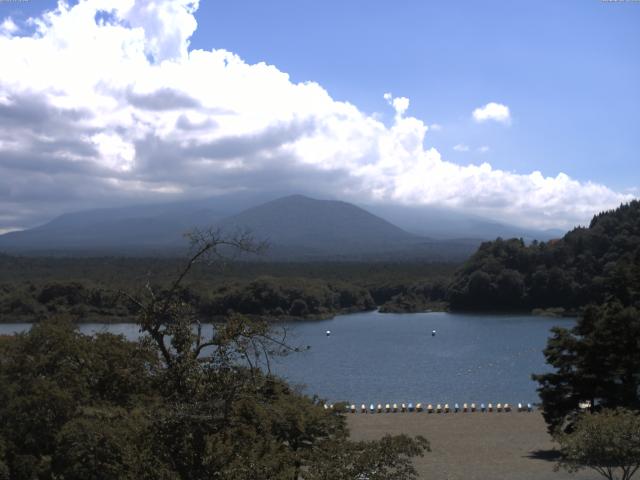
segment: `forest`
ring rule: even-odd
[[[600,304],[616,300],[627,306],[639,306],[640,298],[640,201],[633,201],[614,210],[601,213],[593,217],[588,227],[575,228],[560,239],[547,242],[534,242],[527,246],[521,239],[500,240],[483,243],[478,250],[456,273],[448,288],[448,298],[451,309],[481,311],[528,311],[534,309],[555,309],[575,314],[588,304]]]
[[[475,254],[463,264],[420,262],[338,262],[283,263],[260,261],[259,257],[236,262],[197,265],[181,294],[197,307],[201,321],[214,320],[232,312],[274,319],[317,319],[340,314],[379,308],[383,312],[413,312],[429,310],[535,312],[576,315],[588,304],[599,304],[616,299],[625,305],[637,306],[640,301],[640,202],[633,201],[616,209],[596,215],[588,227],[575,228],[560,239],[527,244],[521,239],[500,239],[483,243]],[[138,290],[149,284],[161,290],[184,260],[177,258],[128,258],[20,257],[1,255],[0,260],[0,322],[38,321],[58,314],[68,314],[76,321],[129,322],[137,311],[122,292]]]
[[[342,313],[370,310],[380,307],[384,311],[417,311],[436,306],[442,307],[448,281],[457,266],[453,263],[283,263],[247,261],[196,265],[182,291],[183,298],[197,306],[199,316],[202,321],[216,320],[231,312],[275,319],[318,319]],[[142,291],[147,284],[159,290],[165,287],[184,261],[180,259],[128,258],[85,258],[17,257],[0,255],[0,322],[32,322],[62,314],[69,315],[75,322],[130,322],[135,318],[136,308],[122,292]]]

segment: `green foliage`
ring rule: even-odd
[[[637,412],[621,409],[607,410],[594,414],[587,413],[580,416],[576,422],[574,431],[569,434],[560,434],[555,437],[560,444],[561,458],[558,467],[564,468],[571,472],[584,468],[591,468],[609,480],[630,480],[640,468],[640,416]]]
[[[640,306],[640,201],[633,201],[614,210],[596,215],[588,228],[576,228],[559,240],[531,244],[527,246],[520,239],[502,240],[483,243],[477,251],[456,274],[450,286],[449,299],[452,308],[478,310],[529,310],[535,308],[560,307],[574,311],[590,303],[599,304],[616,299],[625,305]]]
[[[52,473],[68,480],[93,480],[155,478],[158,471],[154,467],[155,462],[151,452],[145,442],[144,434],[148,429],[149,419],[139,411],[127,411],[121,408],[104,407],[83,409],[60,429],[56,437],[52,460]]]
[[[248,283],[222,286],[214,293],[212,298],[202,309],[210,316],[223,315],[230,311],[245,314],[272,317],[320,317],[342,313],[375,309],[375,303],[366,289],[345,283],[298,278],[287,278],[263,277]]]
[[[632,307],[622,307],[619,303],[600,307],[589,307],[573,329],[555,328],[544,352],[548,363],[556,370],[550,373],[532,376],[540,385],[538,390],[544,407],[544,416],[551,430],[570,427],[579,407],[580,402],[589,402],[594,409],[624,407],[640,410],[640,311]]]
[[[58,319],[35,325],[29,333],[4,338],[0,343],[0,436],[5,442],[5,463],[14,473],[13,478],[30,478],[38,472],[49,471],[52,456],[56,449],[59,432],[78,415],[79,410],[87,406],[107,405],[124,409],[154,395],[150,375],[157,363],[156,355],[150,350],[109,334],[101,334],[91,337],[78,334],[68,320]]]
[[[368,310],[383,304],[383,311],[418,311],[428,309],[445,300],[447,283],[455,268],[455,264],[417,263],[306,263],[245,263],[222,265],[195,264],[181,288],[182,300],[190,304],[203,322],[222,319],[231,310],[237,313],[283,319],[318,318],[344,313]],[[0,322],[31,322],[66,314],[76,322],[134,322],[139,311],[120,291],[142,293],[140,286],[152,280],[154,290],[161,291],[168,288],[181,264],[178,260],[169,258],[148,259],[134,258],[69,258],[0,256]]]
[[[138,343],[127,342],[123,337],[105,334],[86,336],[79,333],[68,318],[45,319],[26,333],[11,337],[0,337],[0,477],[22,480],[87,479],[174,479],[199,480],[204,478],[298,480],[309,471],[328,479],[328,470],[349,479],[348,472],[366,472],[369,478],[412,478],[411,456],[421,455],[427,446],[423,438],[393,437],[364,444],[350,443],[342,412],[325,410],[318,399],[311,399],[292,390],[287,383],[267,373],[270,356],[295,351],[267,322],[234,313],[225,316],[224,322],[213,324],[211,337],[204,338],[198,321],[203,303],[182,284],[198,260],[224,246],[251,252],[253,245],[247,237],[226,238],[213,235],[197,236],[195,253],[173,280],[158,288],[148,283],[143,297],[121,292],[136,312],[144,340]],[[248,294],[243,288],[232,294],[227,290],[227,298],[240,298],[264,316],[276,308],[323,313],[323,308],[349,308],[371,300],[363,289],[297,280],[295,289],[286,282],[269,280],[250,282]],[[74,305],[86,301],[86,289],[82,284],[49,285],[38,292],[39,302]],[[333,450],[353,453],[337,463],[324,460],[333,456]]]
[[[380,441],[358,442],[353,442],[346,444],[331,443],[328,447],[318,454],[316,460],[303,475],[304,480],[349,480],[358,479],[379,480],[409,480],[417,478],[417,473],[411,461],[411,457],[422,456],[425,451],[431,451],[427,440],[419,436],[413,439],[405,435],[394,436],[386,435]]]

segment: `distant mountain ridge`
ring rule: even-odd
[[[405,231],[385,220],[349,203],[330,200],[316,200],[300,195],[292,195],[251,208],[223,220],[218,224],[225,230],[249,228],[257,238],[262,238],[275,245],[283,247],[293,247],[304,246],[317,252],[342,251],[346,254],[364,251],[384,251],[395,244],[402,245],[419,242],[421,238]]]
[[[91,210],[62,215],[44,225],[27,230],[8,233],[0,236],[0,251],[11,253],[44,254],[119,254],[148,256],[183,253],[187,244],[183,234],[195,227],[218,227],[225,231],[250,230],[256,238],[269,242],[268,258],[294,260],[349,259],[402,259],[419,258],[433,260],[461,260],[469,256],[485,237],[458,239],[435,239],[406,230],[387,220],[353,204],[335,200],[319,200],[300,195],[291,195],[266,202],[237,197],[159,205],[138,206]],[[444,221],[442,215],[438,226],[442,234]],[[430,228],[426,224],[422,231],[427,234]]]

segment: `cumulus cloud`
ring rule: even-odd
[[[62,212],[99,205],[123,204],[143,200],[171,200],[221,194],[243,190],[305,192],[354,201],[449,206],[540,227],[567,226],[587,220],[593,213],[632,198],[595,183],[577,181],[561,173],[546,177],[542,173],[516,174],[493,168],[489,163],[461,165],[448,161],[428,143],[427,131],[438,129],[408,115],[409,98],[383,95],[396,114],[389,125],[349,103],[335,100],[315,82],[293,83],[285,72],[265,63],[249,64],[226,50],[192,50],[188,41],[198,26],[194,15],[199,2],[183,0],[82,0],[72,7],[63,4],[31,22],[32,35],[20,35],[20,26],[3,28],[0,42],[0,229],[23,227]],[[509,121],[508,107],[490,103],[478,111],[478,120]]]
[[[483,106],[475,109],[472,113],[474,120],[481,123],[488,121],[494,121],[505,124],[509,124],[511,120],[510,110],[508,106],[499,103],[491,102]]]
[[[480,153],[485,153],[489,152],[490,148],[489,146],[484,145],[479,147],[478,147],[477,151]]]
[[[12,19],[11,17],[6,17],[0,24],[0,35],[10,35],[14,34],[18,31],[18,27]]]
[[[452,149],[458,152],[468,152],[470,149],[470,147],[464,144],[456,144]]]

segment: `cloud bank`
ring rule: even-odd
[[[4,19],[0,37],[0,229],[17,228],[69,210],[143,200],[169,200],[215,195],[239,190],[305,192],[354,201],[448,206],[539,227],[563,227],[587,220],[595,211],[613,207],[631,198],[597,183],[575,181],[566,175],[545,176],[540,172],[517,174],[495,169],[488,163],[460,165],[445,160],[437,150],[426,146],[429,127],[421,120],[407,115],[410,99],[384,94],[395,113],[390,125],[346,102],[335,101],[324,88],[313,82],[293,83],[287,74],[266,63],[250,65],[228,50],[191,50],[188,41],[198,26],[194,15],[199,1],[175,0],[85,0],[70,8],[61,2],[57,9],[31,21],[30,35],[21,35],[22,28]],[[509,122],[508,107],[491,103],[473,112],[478,121]]]

